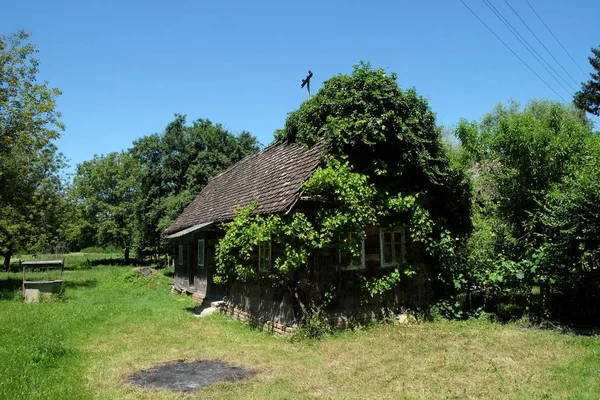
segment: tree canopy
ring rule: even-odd
[[[164,133],[149,135],[135,141],[130,151],[139,166],[139,191],[136,196],[135,222],[136,226],[135,241],[135,248],[138,253],[163,253],[168,245],[164,238],[164,231],[199,192],[209,180],[225,168],[257,150],[258,143],[255,137],[244,131],[237,135],[233,135],[219,124],[213,124],[210,120],[200,119],[193,122],[191,126],[186,125],[186,116],[176,115],[174,120],[167,127]]]
[[[63,189],[59,170],[64,166],[64,159],[53,143],[59,136],[64,127],[60,119],[60,114],[56,109],[56,98],[61,94],[58,89],[49,87],[47,82],[38,82],[39,62],[34,56],[37,51],[36,47],[28,42],[30,35],[24,31],[0,37],[0,250],[5,256],[5,269],[9,266],[11,256],[16,249],[42,241],[41,235],[57,228],[51,217],[58,215],[59,199]]]
[[[576,92],[574,96],[574,104],[581,109],[600,117],[600,48],[591,48],[593,56],[588,58],[594,72],[590,73],[591,78],[589,81],[582,83],[582,87],[580,91]]]
[[[584,112],[573,107],[550,101],[532,101],[524,107],[515,102],[499,105],[479,122],[460,121],[455,132],[462,144],[454,159],[470,174],[475,191],[475,206],[472,218],[475,229],[467,244],[464,263],[457,266],[456,275],[466,291],[475,287],[487,290],[488,300],[493,292],[499,302],[503,296],[515,296],[519,293],[530,293],[533,287],[554,288],[568,293],[584,275],[597,266],[595,262],[600,244],[594,230],[598,223],[596,212],[597,185],[593,184],[600,142]]]

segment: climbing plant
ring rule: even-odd
[[[217,247],[218,281],[239,280],[265,280],[286,287],[298,302],[300,310],[305,314],[326,304],[335,296],[336,288],[335,272],[343,267],[336,262],[329,266],[331,279],[327,282],[324,274],[319,275],[319,283],[309,272],[300,279],[289,280],[289,272],[307,267],[308,256],[321,252],[332,254],[343,252],[355,258],[360,256],[366,227],[379,224],[391,229],[405,229],[411,242],[418,243],[424,258],[418,261],[402,263],[396,268],[376,277],[359,275],[357,282],[367,300],[393,289],[404,277],[414,275],[423,265],[423,260],[440,261],[452,255],[457,240],[470,232],[470,189],[461,173],[451,169],[441,143],[441,134],[429,105],[414,89],[403,91],[397,86],[395,74],[388,74],[384,69],[373,69],[367,62],[355,66],[353,75],[338,75],[325,82],[323,87],[315,96],[289,115],[284,128],[275,133],[276,140],[310,146],[321,143],[327,150],[321,165],[302,186],[303,196],[319,204],[310,210],[299,210],[289,215],[256,215],[256,204],[240,210],[234,220],[223,225],[226,234]],[[261,270],[251,263],[252,255],[261,242],[268,240],[280,250],[273,258],[271,268]]]

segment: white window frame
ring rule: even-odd
[[[205,250],[206,248],[205,243],[205,239],[199,239],[197,245],[197,266],[202,267],[206,266],[205,265]],[[199,250],[203,249],[202,250],[202,251]]]
[[[396,266],[400,264],[405,263],[405,256],[406,252],[405,247],[405,230],[403,229],[398,230],[382,229],[380,228],[379,232],[380,246],[380,262],[381,268],[390,267]],[[384,233],[391,233],[392,239],[391,245],[392,251],[392,262],[385,263],[384,256]],[[396,239],[397,235],[400,237],[400,248],[401,250],[400,259],[398,260],[395,250]]]
[[[268,241],[263,241],[259,242],[258,247],[258,265],[259,271],[265,271],[267,272],[271,270],[272,264],[272,244],[270,240],[266,240]]]
[[[179,246],[178,253],[179,251],[178,258],[178,265],[182,266],[184,263],[184,245],[180,244]]]

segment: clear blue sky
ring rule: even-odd
[[[478,119],[498,102],[512,97],[524,103],[533,98],[560,99],[499,42],[458,0],[430,1],[274,1],[37,1],[5,2],[2,7],[2,35],[22,29],[32,32],[32,40],[40,49],[41,77],[64,92],[57,104],[67,128],[58,144],[73,165],[98,154],[127,149],[137,137],[163,130],[175,113],[187,114],[188,121],[203,117],[221,123],[233,132],[249,130],[265,145],[272,140],[273,131],[283,125],[287,113],[297,108],[306,96],[299,84],[310,68],[315,73],[314,90],[333,74],[351,72],[353,64],[363,60],[397,73],[399,85],[404,88],[414,86],[420,94],[428,98],[440,124],[450,127],[462,117]],[[591,48],[600,45],[599,0],[529,0],[587,74],[591,69],[587,60]],[[464,0],[525,60],[569,102],[573,94],[562,89],[513,37],[481,0]],[[578,83],[587,79],[561,49],[523,0],[508,0]],[[503,0],[490,0],[548,60],[552,60],[518,20]]]

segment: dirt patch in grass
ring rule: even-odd
[[[254,374],[254,371],[247,369],[232,366],[224,362],[216,360],[209,360],[187,363],[182,360],[178,360],[170,363],[163,364],[141,372],[129,378],[130,382],[137,385],[148,388],[164,388],[173,391],[191,391],[209,386],[219,381],[234,382],[246,378]]]

